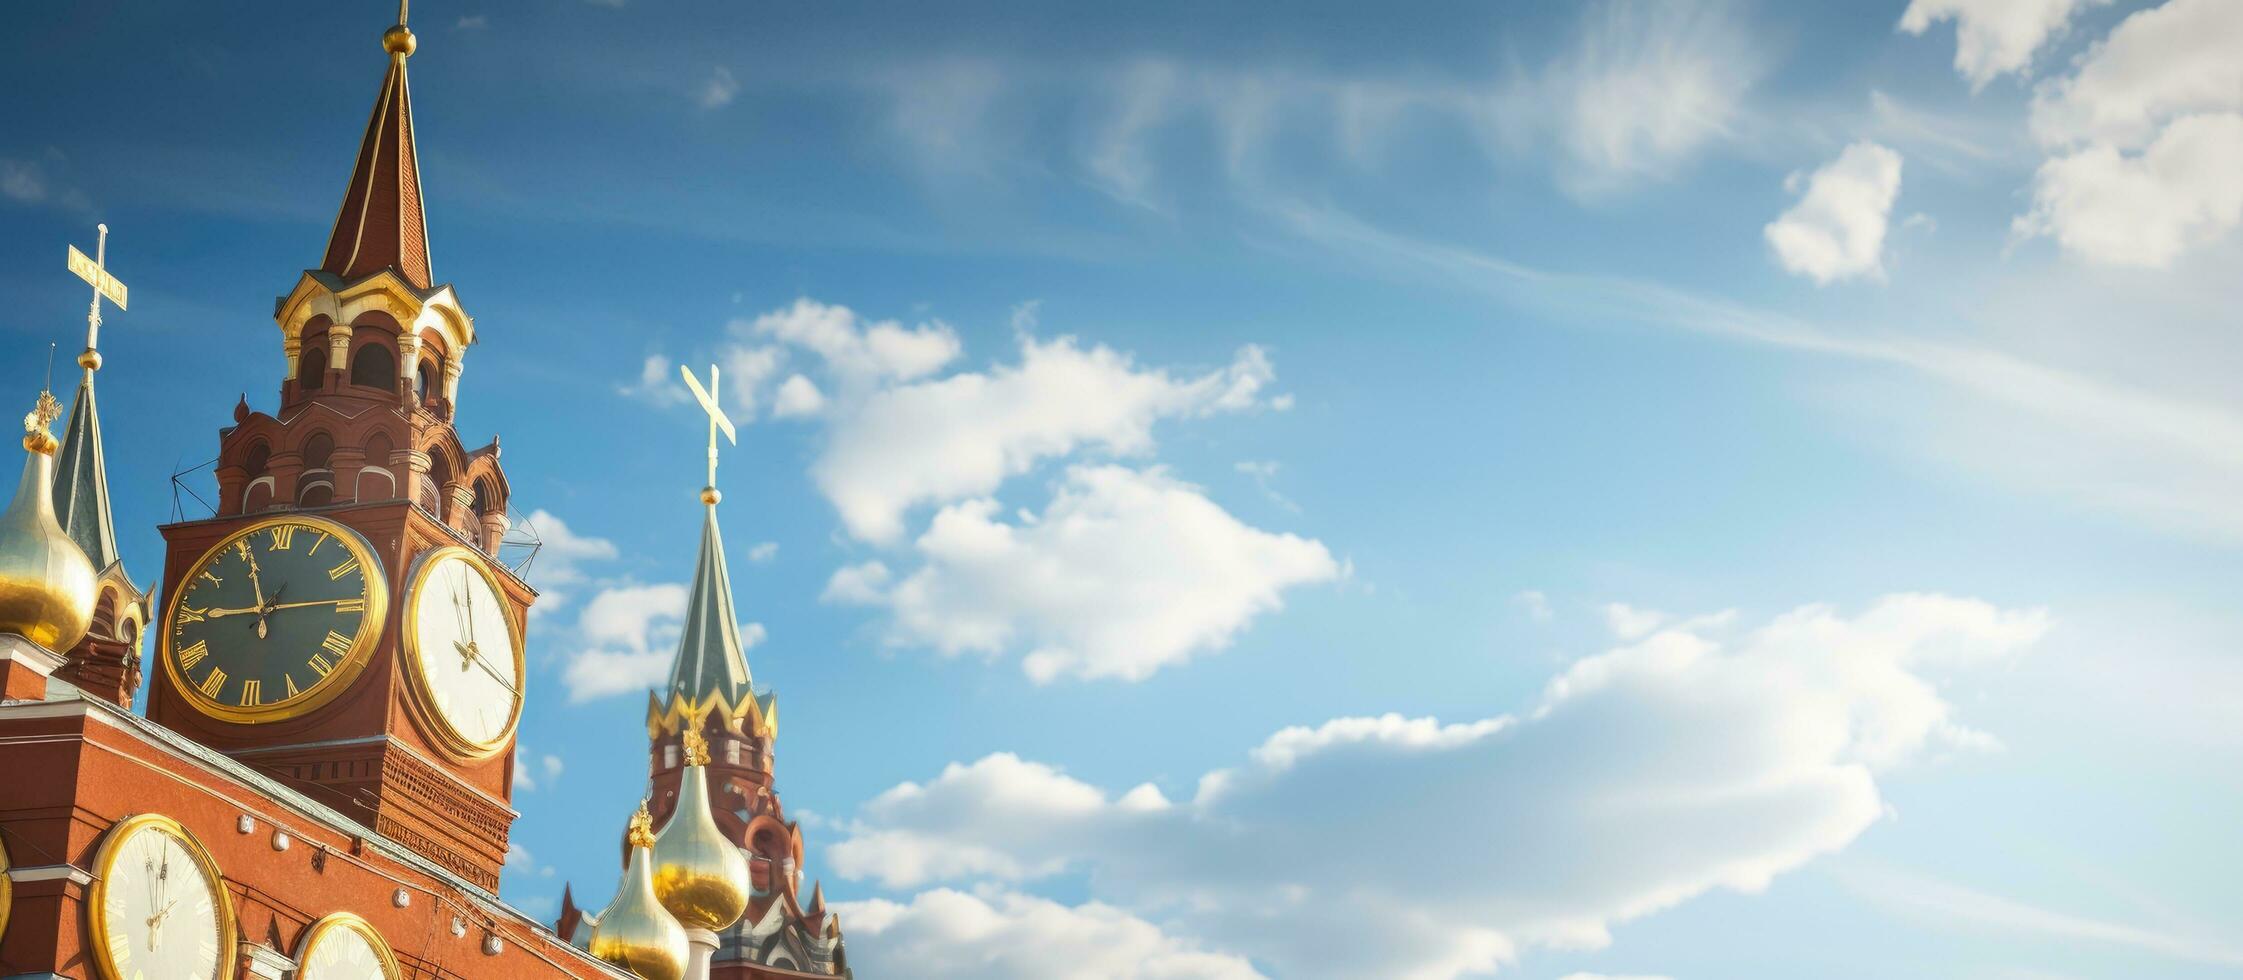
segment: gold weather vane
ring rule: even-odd
[[[98,234],[96,256],[90,259],[73,245],[68,246],[67,269],[92,286],[93,293],[89,308],[86,347],[77,362],[91,372],[99,367],[100,359],[97,349],[99,329],[102,323],[101,304],[106,298],[121,311],[127,310],[128,291],[126,286],[105,268],[107,226],[97,223]]]
[[[687,366],[680,364],[680,372],[691,393],[709,418],[707,454],[707,484],[702,492],[703,502],[713,506],[721,497],[715,486],[716,471],[719,452],[718,435],[720,430],[726,439],[736,445],[737,439],[734,425],[718,402],[717,395],[721,378],[719,368],[713,363],[710,367],[710,383],[705,389]]]

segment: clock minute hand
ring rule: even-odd
[[[284,603],[274,603],[265,607],[267,612],[286,609],[325,605],[336,605],[353,600],[347,599],[323,599],[321,600],[307,600]]]
[[[477,651],[473,651],[471,658],[476,664],[480,666],[511,693],[519,697],[519,692],[514,683],[511,682],[494,667]]]

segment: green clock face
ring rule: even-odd
[[[386,598],[378,562],[357,533],[327,520],[293,517],[261,521],[233,534],[204,554],[176,587],[168,606],[162,649],[163,664],[181,695],[203,712],[229,721],[264,722],[297,717],[328,702],[361,671],[381,630]]]

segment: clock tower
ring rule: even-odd
[[[325,253],[275,305],[282,376],[277,409],[269,414],[239,403],[219,438],[217,511],[208,519],[167,525],[156,660],[150,671],[149,718],[311,796],[478,886],[494,890],[507,849],[515,728],[523,700],[522,636],[534,592],[495,558],[507,524],[508,487],[497,440],[470,450],[455,428],[463,364],[478,335],[453,289],[432,273],[407,71],[417,38],[401,24],[383,36],[387,65]]]

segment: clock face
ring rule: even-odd
[[[109,980],[136,980],[161,977],[182,980],[223,980],[232,976],[233,922],[216,867],[183,829],[168,819],[151,815],[131,818],[113,828],[96,862],[96,892],[86,909],[96,941],[93,955]]]
[[[290,517],[257,522],[227,538],[204,554],[177,586],[168,608],[160,655],[180,694],[204,713],[237,722],[264,722],[296,717],[322,705],[346,688],[363,667],[381,630],[386,597],[378,561],[359,535],[342,525],[321,519]]]
[[[394,959],[377,933],[363,919],[339,912],[314,925],[298,958],[299,966],[297,973],[299,980],[394,980],[397,973]]]
[[[522,702],[523,661],[520,640],[487,564],[466,548],[446,547],[425,559],[413,580],[408,600],[406,630],[408,653],[420,691],[449,748],[464,754],[483,754],[500,747],[513,730]]]

